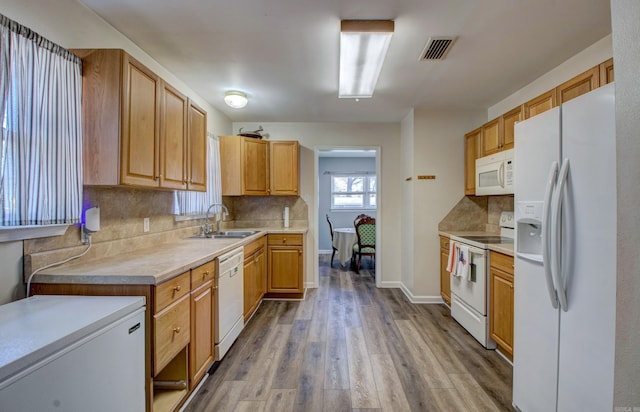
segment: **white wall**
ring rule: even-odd
[[[414,112],[413,108],[401,122],[401,154],[402,180],[400,184],[402,185],[402,251],[401,282],[408,291],[412,290],[414,285],[414,244],[413,240],[414,232],[413,222],[414,200],[413,184],[412,180],[406,181],[409,178],[413,179],[413,169],[414,159],[413,155],[414,139]]]
[[[1,0],[0,13],[35,31],[50,40],[66,48],[119,48],[125,50],[179,90],[190,97],[208,113],[207,131],[220,135],[231,133],[231,120],[211,106],[181,81],[154,60],[140,48],[85,6],[74,0],[45,1],[41,0]],[[22,268],[22,242],[0,243],[0,260],[3,264],[0,270],[0,304],[23,297]]]
[[[609,35],[577,54],[508,97],[488,108],[488,121],[499,116],[515,107],[528,101],[550,90],[581,73],[607,60],[612,57],[612,37]],[[483,123],[479,123],[476,127],[481,125]]]
[[[331,172],[348,173],[367,172],[375,174],[376,170],[376,159],[372,157],[321,157],[318,161],[319,186],[318,207],[318,220],[319,236],[318,247],[320,251],[327,251],[331,254],[332,248],[331,236],[326,218],[327,213],[333,224],[334,228],[343,227],[353,227],[353,221],[359,214],[364,213],[375,218],[376,216],[376,210],[331,210],[331,176],[323,173],[327,171]],[[326,230],[322,230],[324,226]]]
[[[376,262],[381,269],[377,274],[382,282],[398,282],[400,278],[400,218],[402,204],[400,156],[400,123],[262,123],[233,123],[233,131],[237,132],[241,126],[248,130],[254,130],[261,124],[271,140],[298,140],[300,144],[300,195],[307,204],[309,212],[309,230],[306,240],[306,258],[307,266],[305,278],[308,286],[314,286],[317,278],[317,248],[316,241],[319,230],[326,230],[326,225],[318,227],[319,218],[315,214],[315,208],[318,197],[315,191],[315,148],[332,147],[363,148],[379,147],[380,164],[378,186],[379,195],[378,218],[381,232],[380,243],[381,253]]]
[[[414,109],[413,165],[413,179],[410,183],[413,188],[413,212],[411,225],[413,229],[413,285],[410,291],[416,301],[437,302],[440,297],[440,248],[438,234],[438,224],[464,195],[464,134],[484,121],[486,114],[485,110],[465,111],[451,111]],[[417,175],[435,175],[435,180],[416,180]]]
[[[618,242],[617,257],[617,302],[614,407],[640,409],[640,307],[640,256],[637,249],[640,244],[640,220],[638,216],[638,206],[640,202],[640,186],[638,182],[640,175],[640,142],[638,138],[640,127],[640,78],[637,71],[640,66],[640,3],[636,0],[611,0],[612,12],[613,45],[616,97],[617,171]]]

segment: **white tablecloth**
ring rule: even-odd
[[[354,228],[336,228],[333,232],[333,245],[337,250],[338,258],[341,264],[343,265],[351,259],[353,247],[354,244],[357,243],[357,237]]]

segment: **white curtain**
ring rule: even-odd
[[[220,149],[219,140],[214,135],[208,135],[207,142],[207,192],[179,191],[175,191],[174,200],[174,214],[186,216],[187,215],[203,215],[211,204],[219,204],[222,202],[221,187],[221,180]],[[222,209],[218,206],[211,212],[218,213]]]
[[[82,135],[81,112],[82,72],[80,59],[66,50],[48,41],[29,29],[0,14],[0,115],[2,119],[2,139],[0,171],[0,202],[2,207],[0,226],[10,226],[68,224],[79,222],[81,217],[82,199]]]

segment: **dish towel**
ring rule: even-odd
[[[449,256],[448,260],[447,271],[454,275],[456,270],[456,257],[455,255],[457,250],[456,246],[456,242],[452,240],[450,240]]]
[[[465,278],[467,280],[471,280],[470,271],[470,264],[469,247],[461,245],[457,245],[458,252],[456,268],[456,276]]]

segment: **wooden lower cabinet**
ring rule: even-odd
[[[214,296],[213,281],[209,280],[197,289],[191,292],[191,341],[189,347],[189,384],[190,390],[194,389],[205,374],[209,366],[213,361],[214,331],[214,311],[215,307],[214,302]]]
[[[275,235],[268,235],[268,277],[267,292],[273,296],[278,296],[281,294],[291,294],[292,297],[300,298],[304,295],[303,276],[303,236],[298,234],[286,235],[277,234]]]
[[[266,237],[263,237],[245,246],[244,275],[244,316],[245,322],[251,317],[260,304],[265,293],[266,289]]]
[[[492,339],[497,343],[498,347],[508,358],[513,359],[514,303],[514,282],[513,257],[491,251],[490,256],[490,334]]]
[[[440,287],[441,295],[446,304],[449,305],[451,304],[450,290],[450,274],[447,270],[449,255],[449,238],[444,236],[440,236],[440,281],[441,285]]]

